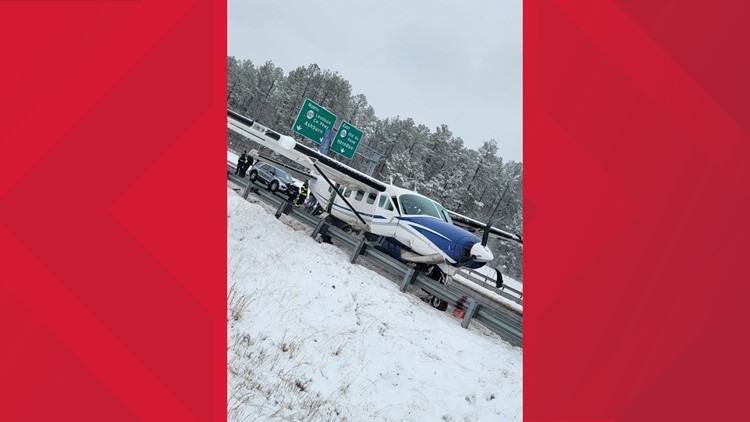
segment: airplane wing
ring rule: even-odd
[[[449,213],[454,224],[462,227],[472,232],[483,232],[486,228],[487,224],[470,218],[461,214],[448,210]],[[510,240],[522,244],[522,236],[508,232],[495,227],[490,227],[490,236],[503,240]]]
[[[280,134],[263,126],[256,122],[231,110],[228,110],[228,129],[240,134],[309,169],[314,170],[334,182],[355,190],[363,190],[369,192],[382,192],[386,190],[386,184],[299,143],[289,136]]]

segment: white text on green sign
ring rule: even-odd
[[[345,121],[343,121],[339,128],[335,138],[331,146],[332,151],[349,159],[351,159],[353,156],[363,135],[362,131]]]
[[[335,115],[319,105],[308,99],[306,99],[292,127],[292,130],[312,140],[317,143],[321,142],[326,130],[333,128],[337,117]]]

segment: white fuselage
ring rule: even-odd
[[[333,195],[333,203],[330,209],[331,214],[356,229],[366,231],[376,235],[394,238],[417,254],[430,257],[436,262],[443,262],[448,265],[456,263],[456,257],[447,254],[423,233],[428,232],[447,241],[452,239],[430,227],[438,224],[438,219],[450,226],[450,218],[444,208],[430,199],[414,192],[391,185],[383,192],[355,190],[340,187],[341,197],[333,192],[334,187],[322,178],[310,182],[311,193],[323,208],[327,209]],[[487,262],[493,258],[489,249],[482,247],[484,249],[478,258],[484,258]],[[426,219],[435,224],[420,224],[413,222],[414,218]],[[351,207],[345,203],[341,196],[345,197]],[[454,230],[461,230],[451,225]],[[357,210],[356,215],[351,208]]]

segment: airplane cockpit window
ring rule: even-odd
[[[447,222],[452,224],[452,220],[446,208],[445,208],[441,205],[438,203],[433,201],[433,203],[436,207],[437,208],[442,219]]]
[[[443,220],[438,210],[433,202],[427,198],[420,196],[409,194],[404,194],[399,197],[402,213],[405,215],[426,215],[435,217]]]
[[[443,220],[451,224],[453,224],[452,219],[448,213],[447,210],[443,209],[442,211],[441,209],[441,215],[443,215]]]

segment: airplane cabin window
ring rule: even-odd
[[[393,206],[387,195],[383,194],[385,195],[381,195],[378,205],[379,208],[383,208],[389,210],[389,211],[393,211]]]
[[[359,189],[356,193],[354,200],[361,201],[364,195],[364,191],[360,190]]]
[[[375,201],[377,195],[374,193],[369,193],[369,194],[366,201],[368,205],[369,204],[373,204]]]
[[[352,190],[348,188],[345,188],[343,194],[342,194],[345,198],[349,198],[351,196]]]

